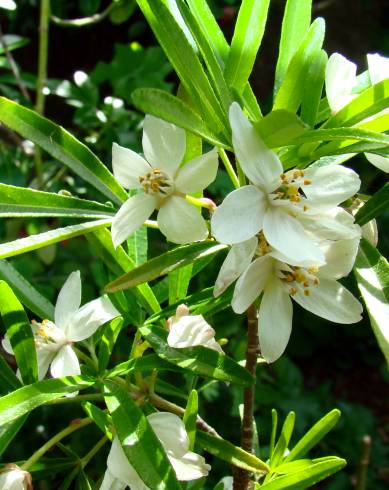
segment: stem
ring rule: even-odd
[[[59,404],[76,403],[86,401],[99,401],[104,399],[103,395],[99,393],[95,393],[97,394],[90,394],[78,395],[71,397],[64,397],[56,399],[53,400],[47,403],[47,405],[55,405]]]
[[[242,169],[241,165],[237,162],[236,163],[237,169],[239,181],[240,186],[242,186],[246,185],[246,177]]]
[[[105,444],[108,440],[107,436],[103,436],[98,442],[81,460],[81,466],[83,470],[85,467],[89,462],[95,455]]]
[[[112,2],[106,9],[99,13],[94,14],[88,17],[72,19],[62,19],[56,16],[51,16],[51,19],[55,24],[67,27],[81,27],[96,24],[100,22],[110,14],[110,13],[117,4],[117,2]]]
[[[246,362],[246,368],[255,379],[256,373],[257,357],[259,353],[258,322],[256,308],[252,304],[247,311],[248,334],[247,335]],[[253,439],[254,433],[253,424],[255,383],[244,390],[244,405],[241,432],[241,447],[248,452],[253,452]],[[250,471],[239,469],[235,471],[233,487],[234,490],[248,490],[250,481]]]
[[[231,181],[235,188],[239,188],[240,187],[240,183],[238,177],[235,172],[229,159],[224,149],[220,148],[218,150],[221,159],[229,176]]]
[[[367,435],[362,438],[362,445],[361,456],[358,465],[357,472],[355,490],[366,490],[366,484],[368,467],[370,462],[370,454],[372,442],[371,436]]]
[[[209,210],[215,210],[216,206],[214,202],[209,199],[205,198],[196,198],[192,196],[188,195],[185,196],[186,201],[193,205],[197,207],[203,207]]]
[[[26,471],[35,463],[50,449],[54,446],[64,438],[74,432],[92,423],[92,419],[88,418],[84,418],[73,422],[66,428],[61,431],[53,437],[37,450],[20,468]]]
[[[45,102],[45,98],[44,89],[47,77],[48,50],[49,40],[49,27],[50,5],[50,0],[41,0],[40,9],[39,41],[38,69],[36,89],[36,97],[35,110],[40,114],[44,114]],[[40,148],[36,147],[35,150],[35,165],[38,187],[41,190],[43,182],[42,163],[42,157]]]

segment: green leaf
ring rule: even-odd
[[[308,131],[296,137],[291,144],[298,145],[315,142],[335,141],[334,146],[326,145],[326,149],[331,153],[332,149],[340,146],[338,142],[340,142],[342,147],[354,142],[351,140],[364,141],[371,143],[375,143],[378,145],[389,145],[389,137],[388,135],[354,127],[350,128],[346,126],[341,128],[327,129],[320,129]],[[320,149],[314,153],[322,153],[322,149]]]
[[[76,490],[92,490],[92,487],[90,483],[88,478],[83,470],[80,470],[77,478],[76,485]]]
[[[216,253],[227,248],[227,245],[215,245],[214,241],[209,240],[178,247],[159,256],[150,260],[141,266],[130,271],[109,284],[105,288],[106,292],[114,292],[130,288],[157,278],[179,268]]]
[[[25,423],[27,419],[28,415],[25,415],[11,422],[4,424],[0,424],[0,456],[1,456],[16,436]]]
[[[253,383],[253,379],[249,372],[232,359],[214,350],[201,346],[190,348],[176,348],[170,347],[167,343],[168,331],[162,328],[155,326],[151,328],[144,326],[139,329],[142,335],[150,344],[158,355],[163,359],[195,374],[223,381],[235,383],[241,385],[248,386]]]
[[[289,412],[282,427],[281,431],[280,436],[272,452],[270,460],[270,464],[271,468],[277,467],[282,460],[287,449],[293,432],[295,420],[295,412]]]
[[[148,240],[147,233],[147,226],[142,226],[137,230],[126,240],[128,252],[128,256],[133,260],[135,266],[139,266],[147,261]]]
[[[220,437],[216,437],[208,433],[198,430],[196,436],[196,443],[205,450],[216,457],[229,463],[230,464],[254,473],[266,473],[269,471],[269,467],[261,460],[254,455],[245,451]]]
[[[300,118],[293,113],[285,110],[277,110],[271,112],[261,119],[253,124],[268,147],[271,148],[279,147],[288,145],[293,140],[303,133],[309,128],[302,122]]]
[[[378,191],[360,208],[355,216],[356,223],[362,226],[378,216],[382,213],[388,208],[389,204],[389,183],[387,183]]]
[[[373,330],[380,348],[384,355],[389,367],[389,324],[388,320],[389,316],[389,266],[387,261],[366,239],[362,238],[354,267],[354,271],[357,282],[368,312]]]
[[[186,406],[185,411],[183,418],[183,423],[184,421],[186,431],[188,435],[190,443],[189,450],[193,451],[196,437],[196,426],[198,411],[198,394],[196,390],[192,390],[189,395]]]
[[[51,244],[66,240],[77,236],[86,234],[111,225],[111,219],[104,219],[64,227],[19,239],[8,243],[0,244],[0,259],[8,258],[41,248]]]
[[[151,371],[155,370],[162,371],[166,370],[167,371],[183,372],[182,369],[162,359],[155,354],[148,354],[150,355],[145,355],[139,358],[135,358],[125,362],[118,364],[105,375],[108,378],[113,378],[119,376],[123,376],[133,372],[140,371]]]
[[[19,300],[23,304],[32,312],[36,314],[39,318],[53,320],[54,318],[54,307],[49,300],[44,297],[40,292],[33,287],[31,283],[26,280],[10,263],[4,260],[0,260],[0,278],[6,281],[12,288]]]
[[[6,34],[2,36],[2,41],[0,44],[0,55],[6,54],[5,53],[4,44],[9,52],[10,51],[11,51],[19,48],[24,46],[29,43],[29,39],[21,37],[17,35],[11,34]]]
[[[186,266],[173,271],[168,274],[169,284],[169,305],[171,305],[186,297],[188,288],[192,275],[193,267],[193,263]]]
[[[271,412],[272,426],[271,430],[271,434],[269,448],[269,455],[272,455],[274,450],[276,437],[278,424],[278,414],[276,409],[272,409]]]
[[[320,103],[325,79],[325,71],[328,60],[327,53],[322,49],[313,60],[307,71],[305,80],[301,106],[301,117],[303,121],[312,127],[316,124],[317,115]]]
[[[0,121],[23,137],[30,140],[48,152],[51,156],[60,161],[110,199],[119,204],[128,198],[127,194],[109,171],[91,150],[58,125],[31,110],[25,108],[3,97],[0,97]]]
[[[262,485],[256,484],[256,488],[262,490],[281,490],[285,489],[292,490],[302,490],[308,488],[310,488],[318,482],[324,479],[343,468],[346,464],[346,460],[336,457],[328,457],[316,460],[312,460],[311,466],[307,467],[305,466],[298,471],[278,477]]]
[[[114,435],[112,431],[112,419],[109,414],[99,408],[93,404],[89,402],[85,402],[81,404],[83,409],[89,418],[91,418],[100,429],[107,437],[108,439],[112,441]]]
[[[34,339],[29,320],[22,306],[10,287],[6,282],[0,280],[0,314],[6,329],[23,382],[26,384],[34,383],[38,377],[38,369],[35,345]]]
[[[114,216],[115,212],[113,208],[96,202],[70,197],[60,195],[53,193],[39,191],[31,189],[13,186],[4,184],[0,184],[0,217],[58,217],[63,216],[77,218],[105,218]]]
[[[21,387],[21,383],[14,372],[9,365],[5,360],[1,354],[0,356],[0,394],[4,394],[17,389]]]
[[[214,145],[225,148],[229,147],[227,141],[213,134],[198,114],[186,103],[177,97],[162,90],[150,88],[140,88],[133,91],[132,98],[135,107],[144,112],[163,119],[197,135]]]
[[[98,353],[98,364],[99,372],[104,372],[107,367],[111,354],[116,342],[118,336],[123,325],[123,319],[121,316],[110,321],[105,327],[100,341]]]
[[[43,380],[30,385],[24,386],[11,393],[0,398],[0,426],[15,420],[31,411],[41,405],[66,395],[89,387],[95,383],[95,380],[86,376],[69,376],[67,377]]]
[[[316,423],[296,444],[284,460],[284,463],[304,457],[312,448],[318,444],[321,440],[337,423],[342,413],[338,409],[334,409],[327,414]]]
[[[105,384],[106,403],[112,418],[116,431],[129,462],[142,480],[151,490],[179,490],[182,488],[178,481],[162,446],[143,413],[127,392],[115,383],[107,380]]]
[[[265,28],[269,4],[269,0],[243,0],[240,7],[231,45],[225,69],[225,77],[229,86],[236,90],[240,94],[243,92],[253,68],[256,56],[261,43]]]
[[[275,98],[273,110],[280,109],[285,109],[293,112],[297,111],[302,101],[304,93],[304,85],[309,67],[319,54],[323,43],[325,30],[325,24],[323,18],[317,18],[312,24],[309,30],[303,40],[299,48],[291,60],[282,83]]]
[[[312,0],[287,0],[284,13],[282,24],[279,52],[276,69],[274,92],[274,97],[276,97],[278,91],[283,81],[291,60],[296,52],[309,29],[311,21],[311,8]]]

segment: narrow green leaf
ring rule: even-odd
[[[1,354],[0,357],[0,393],[5,394],[11,391],[13,391],[21,387],[21,383],[14,372],[9,365],[5,360]]]
[[[29,320],[22,306],[10,287],[6,282],[0,280],[0,314],[7,331],[8,338],[11,344],[22,379],[25,384],[30,384],[35,382],[38,377],[38,369],[35,345],[34,339]]]
[[[77,218],[105,218],[114,216],[115,212],[113,208],[96,202],[70,197],[60,195],[53,193],[39,191],[31,189],[13,186],[4,184],[0,184],[0,217],[58,217],[63,216]]]
[[[320,103],[325,79],[325,71],[328,59],[327,53],[322,49],[313,60],[307,71],[305,80],[301,106],[301,117],[303,121],[312,127],[316,124],[317,115]]]
[[[192,451],[194,447],[196,436],[196,426],[198,411],[198,395],[196,390],[192,390],[189,395],[187,402],[183,419],[190,443],[189,449]]]
[[[24,46],[29,43],[29,39],[21,37],[17,35],[11,34],[6,34],[2,36],[2,41],[0,47],[0,55],[3,55],[5,52],[4,44],[9,52],[10,51],[11,51],[19,48]]]
[[[169,305],[175,304],[181,299],[185,298],[187,294],[188,287],[192,276],[193,264],[190,264],[186,266],[173,271],[168,274],[169,280]]]
[[[229,463],[230,464],[254,473],[266,473],[269,471],[269,467],[261,460],[254,455],[245,451],[239,447],[235,446],[230,442],[202,431],[198,430],[196,436],[196,443],[205,450],[216,457]]]
[[[270,148],[274,148],[288,145],[292,141],[297,138],[309,128],[302,122],[300,118],[293,113],[285,110],[277,110],[271,112],[261,119],[253,124],[266,144]]]
[[[149,372],[154,370],[163,371],[184,372],[181,368],[170,363],[162,359],[156,354],[148,354],[150,355],[145,355],[139,358],[135,358],[125,362],[118,364],[107,373],[104,375],[108,378],[114,378],[117,376],[123,376],[133,372],[140,371],[147,371]]]
[[[6,281],[12,288],[21,303],[25,305],[30,311],[34,313],[40,318],[52,320],[54,319],[54,307],[48,299],[47,299],[29,282],[8,262],[5,260],[0,260],[0,278]]]
[[[30,140],[45,150],[52,156],[66,165],[74,172],[96,188],[103,194],[118,204],[127,199],[127,194],[109,171],[91,150],[58,125],[35,112],[5,98],[0,96],[0,121],[23,137]]]
[[[123,319],[121,316],[110,321],[105,327],[100,341],[98,353],[98,364],[99,372],[104,372],[107,367],[111,354],[116,342],[118,336],[123,325]]]
[[[4,424],[0,424],[0,456],[1,456],[16,436],[25,423],[27,419],[28,415],[25,415],[11,422]]]
[[[324,156],[343,155],[352,153],[356,154],[357,153],[368,152],[378,154],[384,156],[389,156],[389,148],[387,142],[386,143],[388,136],[384,134],[381,135],[382,142],[376,142],[365,140],[360,140],[356,142],[352,140],[335,140],[322,145],[310,155],[310,160],[316,160]]]
[[[284,13],[282,24],[279,52],[276,69],[274,92],[274,97],[276,97],[278,91],[283,81],[291,60],[296,52],[309,29],[311,21],[311,8],[312,0],[287,0]]]
[[[386,361],[389,367],[389,266],[387,261],[366,239],[362,238],[354,267],[354,271],[358,286],[364,300],[370,318],[371,324],[379,346],[385,357]]]
[[[270,442],[269,447],[269,452],[270,458],[273,453],[275,445],[277,431],[278,423],[278,415],[277,410],[273,409],[272,409],[271,413],[272,425]]]
[[[383,212],[388,209],[389,205],[389,183],[387,183],[378,191],[360,208],[355,216],[355,222],[361,226],[367,223],[371,220],[377,217]]]
[[[80,470],[77,478],[76,485],[76,490],[92,490],[92,487],[87,476],[83,470]]]
[[[105,220],[100,220],[67,226],[63,228],[59,228],[42,233],[19,239],[8,243],[0,244],[0,259],[8,258],[41,248],[51,244],[66,240],[71,238],[89,233],[96,230],[110,226],[112,219],[103,219]]]
[[[162,446],[143,413],[127,392],[112,381],[106,380],[105,385],[106,403],[112,418],[116,431],[129,462],[142,480],[151,490],[179,490],[182,488],[178,481]]]
[[[353,142],[348,140],[365,141],[371,143],[376,143],[379,145],[389,145],[389,137],[388,135],[354,127],[340,127],[342,128],[324,129],[320,129],[308,131],[300,135],[293,139],[292,144],[300,145],[310,142],[340,141],[345,145]]]
[[[312,448],[318,444],[321,440],[337,423],[342,413],[338,409],[334,409],[327,414],[316,423],[296,444],[284,460],[284,463],[304,457]]]
[[[269,0],[243,0],[240,7],[229,54],[225,69],[225,76],[229,86],[233,87],[238,93],[243,93],[245,87],[252,71],[257,53],[261,43],[265,28],[269,4]]]
[[[147,231],[147,226],[142,226],[137,230],[126,240],[128,252],[129,257],[131,258],[135,265],[135,266],[139,266],[147,261],[148,242]]]
[[[109,414],[99,408],[93,404],[89,402],[82,403],[82,409],[86,412],[87,416],[91,418],[100,429],[107,437],[108,439],[112,441],[114,435],[112,431],[112,419]]]
[[[107,292],[114,292],[129,288],[153,280],[174,270],[216,253],[227,248],[225,245],[215,245],[214,241],[208,240],[206,241],[178,247],[149,261],[141,266],[130,271],[109,284],[105,288]]]
[[[15,420],[31,411],[41,405],[74,392],[85,389],[94,384],[95,380],[86,376],[69,376],[67,377],[43,380],[30,385],[21,387],[15,391],[0,398],[0,426]]]
[[[150,344],[158,355],[163,359],[195,374],[238,384],[247,386],[253,384],[253,379],[249,372],[235,361],[227,356],[216,351],[205,347],[200,346],[191,348],[172,348],[167,343],[167,339],[168,331],[162,328],[155,326],[151,328],[144,326],[139,329],[142,335]]]
[[[282,460],[287,449],[293,432],[295,420],[295,412],[289,412],[284,422],[279,438],[275,447],[271,455],[270,462],[271,469],[278,466]]]

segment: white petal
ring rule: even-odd
[[[130,486],[131,490],[149,490],[147,486],[142,481],[134,469],[130,464],[117,436],[113,440],[110,452],[108,456],[107,463],[108,469],[112,476],[126,483],[126,485]]]
[[[4,467],[0,476],[0,488],[3,490],[23,490],[27,489],[27,482],[29,478],[29,474],[26,472],[18,468],[12,468],[8,469]]]
[[[188,481],[198,479],[208,475],[211,468],[210,465],[206,464],[205,459],[201,456],[192,452],[188,452],[179,458],[169,455],[168,456],[174,470],[179,481]]]
[[[279,251],[293,263],[294,260],[299,262],[304,261],[310,261],[314,264],[324,264],[324,254],[307,235],[303,227],[298,220],[287,214],[277,207],[271,206],[268,210],[264,218],[263,227],[263,231],[266,239],[270,245]]]
[[[321,279],[319,285],[310,287],[311,294],[306,297],[300,289],[293,297],[294,300],[307,310],[318,316],[333,322],[346,324],[355,323],[361,320],[362,307],[358,300],[345,288],[341,284],[334,280],[330,279]]]
[[[69,320],[74,313],[79,309],[81,301],[81,280],[79,270],[71,273],[62,287],[58,295],[55,307],[55,323],[58,328],[65,330]]]
[[[263,217],[267,208],[267,203],[265,195],[256,187],[252,185],[248,185],[240,188],[227,195],[223,202],[215,211],[211,220],[212,234],[219,242],[227,244],[234,244],[246,241],[255,235],[261,230],[263,222]]]
[[[36,350],[37,357],[38,371],[38,379],[42,381],[45,377],[49,369],[51,363],[55,357],[58,351],[49,348],[41,347]]]
[[[87,339],[94,334],[99,327],[114,318],[120,315],[107,296],[102,296],[82,306],[72,318],[66,331],[66,336],[68,340],[75,342]]]
[[[233,309],[236,313],[242,313],[246,311],[248,307],[252,304],[261,293],[274,272],[274,266],[275,262],[273,258],[269,256],[264,256],[255,260],[245,271],[238,280],[236,284],[231,305]]]
[[[184,198],[173,195],[164,201],[158,213],[157,220],[160,230],[166,237],[170,241],[174,243],[181,244],[191,243],[197,241],[201,241],[208,237],[208,229],[199,209],[195,206],[187,202]]]
[[[232,246],[225,259],[218,274],[213,292],[215,297],[216,297],[223,293],[231,283],[235,281],[244,271],[250,264],[258,244],[258,240],[255,236],[246,241]]]
[[[282,355],[289,341],[292,326],[293,306],[288,294],[284,290],[278,279],[274,279],[266,288],[263,295],[259,312],[258,325],[259,340],[261,353],[264,358],[269,362],[274,362]]]
[[[189,439],[183,422],[178,416],[169,412],[157,412],[147,416],[147,418],[153,430],[163,446],[166,452],[169,453],[175,457],[180,458],[188,452],[189,446]]]
[[[313,206],[335,206],[339,204],[355,194],[359,190],[361,182],[358,174],[349,168],[338,165],[330,165],[315,168],[313,167],[304,170],[305,178],[311,181],[311,185],[306,185],[302,184],[301,187],[309,201],[308,205]]]
[[[361,230],[359,226],[355,224],[353,216],[343,208],[339,207],[336,207],[321,213],[311,216],[308,213],[299,217],[300,221],[306,230],[318,240],[338,240],[355,238],[359,238],[361,235]]]
[[[202,315],[187,315],[175,320],[171,321],[169,334],[167,340],[168,345],[172,347],[179,348],[191,347],[200,345],[207,346],[206,344],[212,339],[214,339],[215,334],[215,330],[207,323]]]
[[[121,207],[113,219],[111,229],[113,243],[116,248],[141,226],[150,216],[158,203],[158,199],[151,195],[142,193],[129,198]]]
[[[127,486],[127,484],[118,479],[113,476],[111,472],[107,469],[104,475],[104,478],[99,490],[124,490]]]
[[[143,126],[143,139],[142,141],[144,153],[147,160],[154,168],[159,168],[173,179],[178,168],[183,159],[186,148],[186,138],[185,131],[172,124],[150,115],[146,115]]]
[[[389,159],[388,157],[384,157],[380,155],[369,153],[365,153],[365,155],[368,161],[373,165],[379,169],[386,173],[389,173]]]
[[[375,247],[377,247],[378,241],[378,232],[377,223],[375,219],[373,219],[361,227],[362,235],[362,237],[366,239]]]
[[[372,85],[374,85],[385,79],[389,78],[389,58],[382,56],[377,53],[373,54],[367,54],[368,68],[369,74]]]
[[[326,264],[319,269],[319,276],[324,278],[339,279],[348,275],[352,270],[358,250],[359,242],[359,238],[355,238],[353,239],[336,241],[325,244],[321,247],[325,254]]]
[[[143,157],[131,150],[123,147],[113,142],[112,153],[112,164],[114,176],[122,186],[128,189],[140,187],[139,177],[144,175],[151,170],[150,166]]]
[[[185,194],[194,193],[201,191],[214,181],[217,173],[218,165],[218,154],[216,149],[214,149],[190,161],[178,170],[177,176],[175,180],[176,189]]]
[[[8,334],[5,334],[5,335],[2,341],[2,346],[6,353],[14,356],[14,354],[9,338]]]
[[[81,373],[78,359],[74,351],[70,345],[65,345],[60,349],[55,357],[52,361],[50,371],[53,378],[61,378],[59,377],[78,375]]]
[[[265,190],[269,192],[273,191],[277,186],[280,180],[280,175],[283,171],[282,165],[278,157],[273,151],[266,147],[259,134],[247,118],[238,104],[234,102],[231,106],[229,112],[229,118],[232,131],[232,139],[233,145],[236,155],[243,170],[247,177],[254,183],[260,186]]]
[[[353,63],[338,53],[334,53],[330,57],[326,66],[325,83],[327,99],[332,112],[336,113],[351,101],[356,96],[351,94],[352,90],[356,84],[356,74],[357,66]]]

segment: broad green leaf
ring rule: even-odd
[[[360,208],[355,216],[356,223],[362,226],[378,216],[383,212],[388,209],[389,205],[389,183],[387,183],[378,191]]]
[[[312,0],[287,0],[284,13],[282,24],[279,52],[276,69],[274,92],[275,97],[282,83],[291,60],[296,52],[309,29],[311,21],[311,8]]]
[[[288,145],[293,140],[302,134],[309,128],[302,122],[300,118],[293,113],[285,110],[277,110],[271,112],[261,119],[253,124],[266,144],[270,148],[274,148]]]
[[[312,127],[316,124],[317,115],[322,94],[325,78],[325,71],[328,60],[327,53],[322,49],[313,60],[307,71],[305,80],[301,106],[301,117],[303,121]]]
[[[354,271],[357,282],[368,312],[373,330],[380,348],[384,355],[389,367],[389,267],[388,262],[366,239],[362,238],[354,267]]]
[[[114,435],[112,431],[112,419],[109,414],[99,408],[93,404],[89,402],[85,402],[81,404],[83,409],[89,418],[91,418],[100,429],[107,437],[108,439],[112,441]]]
[[[110,321],[104,328],[102,336],[100,340],[98,354],[98,367],[100,372],[104,372],[107,367],[111,354],[116,342],[118,336],[123,325],[123,319],[121,316]]]
[[[295,420],[295,412],[289,412],[282,427],[280,435],[278,440],[271,455],[270,462],[271,469],[278,466],[282,460],[286,450],[287,450],[293,432]]]
[[[173,271],[168,274],[169,282],[169,305],[175,304],[181,299],[185,298],[187,294],[188,287],[192,276],[193,264],[190,264],[186,266]]]
[[[121,246],[114,248],[111,235],[109,231],[105,229],[99,229],[92,234],[87,235],[87,239],[93,247],[95,252],[100,258],[115,275],[120,275],[131,270],[134,270],[135,265],[134,263]],[[140,284],[134,291],[141,303],[149,313],[154,313],[160,311],[160,306],[151,288],[146,284]]]
[[[306,78],[306,74],[310,66],[319,54],[323,43],[325,30],[325,24],[323,18],[317,18],[312,24],[310,28],[297,51],[291,60],[284,77],[283,81],[275,98],[273,109],[285,109],[293,112],[297,111],[302,101],[304,93],[304,85]]]
[[[243,0],[240,7],[236,23],[230,50],[225,69],[225,77],[229,86],[242,94],[252,71],[257,53],[261,43],[265,28],[269,4],[270,0]]]
[[[161,118],[197,135],[214,145],[225,148],[229,146],[226,140],[222,139],[218,136],[214,135],[201,118],[191,107],[179,98],[160,89],[144,88],[140,88],[133,91],[131,96],[135,107],[144,112],[155,116]]]
[[[10,51],[17,49],[24,46],[29,43],[29,39],[21,37],[17,35],[11,34],[6,34],[1,37],[3,38],[2,39],[0,45],[0,55],[3,55],[5,52],[4,46],[5,44],[7,50]],[[1,3],[0,6],[1,8]]]
[[[152,429],[145,416],[138,406],[132,399],[129,393],[112,381],[107,380],[105,383],[105,400],[113,421],[116,431],[129,462],[142,480],[151,490],[179,490],[182,488],[177,479],[174,471],[159,440]]]
[[[54,318],[54,307],[48,299],[47,299],[13,267],[14,266],[5,260],[0,260],[0,278],[6,281],[12,288],[21,303],[25,305],[30,311],[36,314],[39,318],[53,320]]]
[[[176,348],[170,347],[167,343],[168,331],[158,326],[148,327],[144,326],[139,329],[142,335],[149,343],[160,357],[169,362],[195,374],[241,385],[247,386],[253,384],[253,379],[249,372],[232,359],[214,350],[201,346],[190,348]]]
[[[24,386],[11,393],[0,398],[0,426],[15,420],[31,411],[41,405],[66,395],[89,387],[95,383],[95,380],[86,376],[69,376],[67,377],[43,380],[30,385]]]
[[[130,271],[109,284],[105,288],[107,292],[114,292],[133,287],[157,278],[179,268],[216,253],[227,248],[227,245],[215,245],[214,241],[208,240],[206,241],[178,247],[149,261],[141,266]]]
[[[114,216],[115,212],[113,208],[96,202],[70,197],[60,195],[53,193],[39,191],[31,189],[13,186],[4,184],[0,184],[0,217],[59,217],[63,216],[77,218],[105,218]]]
[[[3,322],[6,328],[8,337],[12,347],[13,351],[22,379],[25,384],[30,384],[35,382],[38,377],[38,370],[35,343],[29,320],[21,304],[8,284],[4,281],[0,281],[0,313]]]
[[[60,161],[110,199],[118,204],[127,199],[127,194],[109,171],[92,151],[60,126],[47,119],[35,112],[5,98],[0,96],[0,122],[41,147],[56,159]]]
[[[293,460],[296,460],[305,456],[312,448],[318,444],[321,440],[337,423],[342,413],[338,409],[334,409],[327,414],[316,423],[295,445],[287,456],[284,461],[286,463]]]
[[[343,128],[325,129],[320,129],[308,131],[300,135],[293,139],[292,144],[298,145],[313,142],[337,141],[341,141],[344,145],[352,143],[352,140],[358,140],[372,143],[376,143],[379,145],[389,145],[389,137],[388,135],[354,127],[341,127]]]
[[[147,231],[147,226],[142,226],[137,230],[126,240],[127,246],[128,254],[136,266],[139,266],[147,261],[148,242]]]
[[[232,465],[254,473],[266,473],[269,471],[269,467],[261,460],[254,455],[245,451],[220,437],[216,437],[208,433],[198,430],[196,434],[196,443],[205,450],[218,458],[227,462]]]
[[[303,490],[307,488],[310,488],[317,483],[343,468],[346,464],[346,460],[336,457],[329,457],[316,460],[312,460],[312,465],[308,467],[304,467],[298,471],[278,477],[262,485],[256,483],[256,488],[262,490],[281,490],[285,489],[292,490]]]
[[[322,145],[310,155],[310,160],[316,160],[324,156],[339,155],[343,155],[353,153],[369,152],[385,156],[389,156],[389,147],[387,143],[388,135],[382,134],[380,136],[376,136],[376,141],[365,139],[354,141],[356,140],[335,140]],[[381,133],[373,133],[378,135]],[[381,142],[377,141],[381,138]]]
[[[188,435],[190,443],[189,449],[193,451],[196,437],[196,426],[198,411],[198,394],[196,390],[192,390],[189,395],[186,406],[185,411],[183,418],[183,423],[184,421],[186,431]]]

